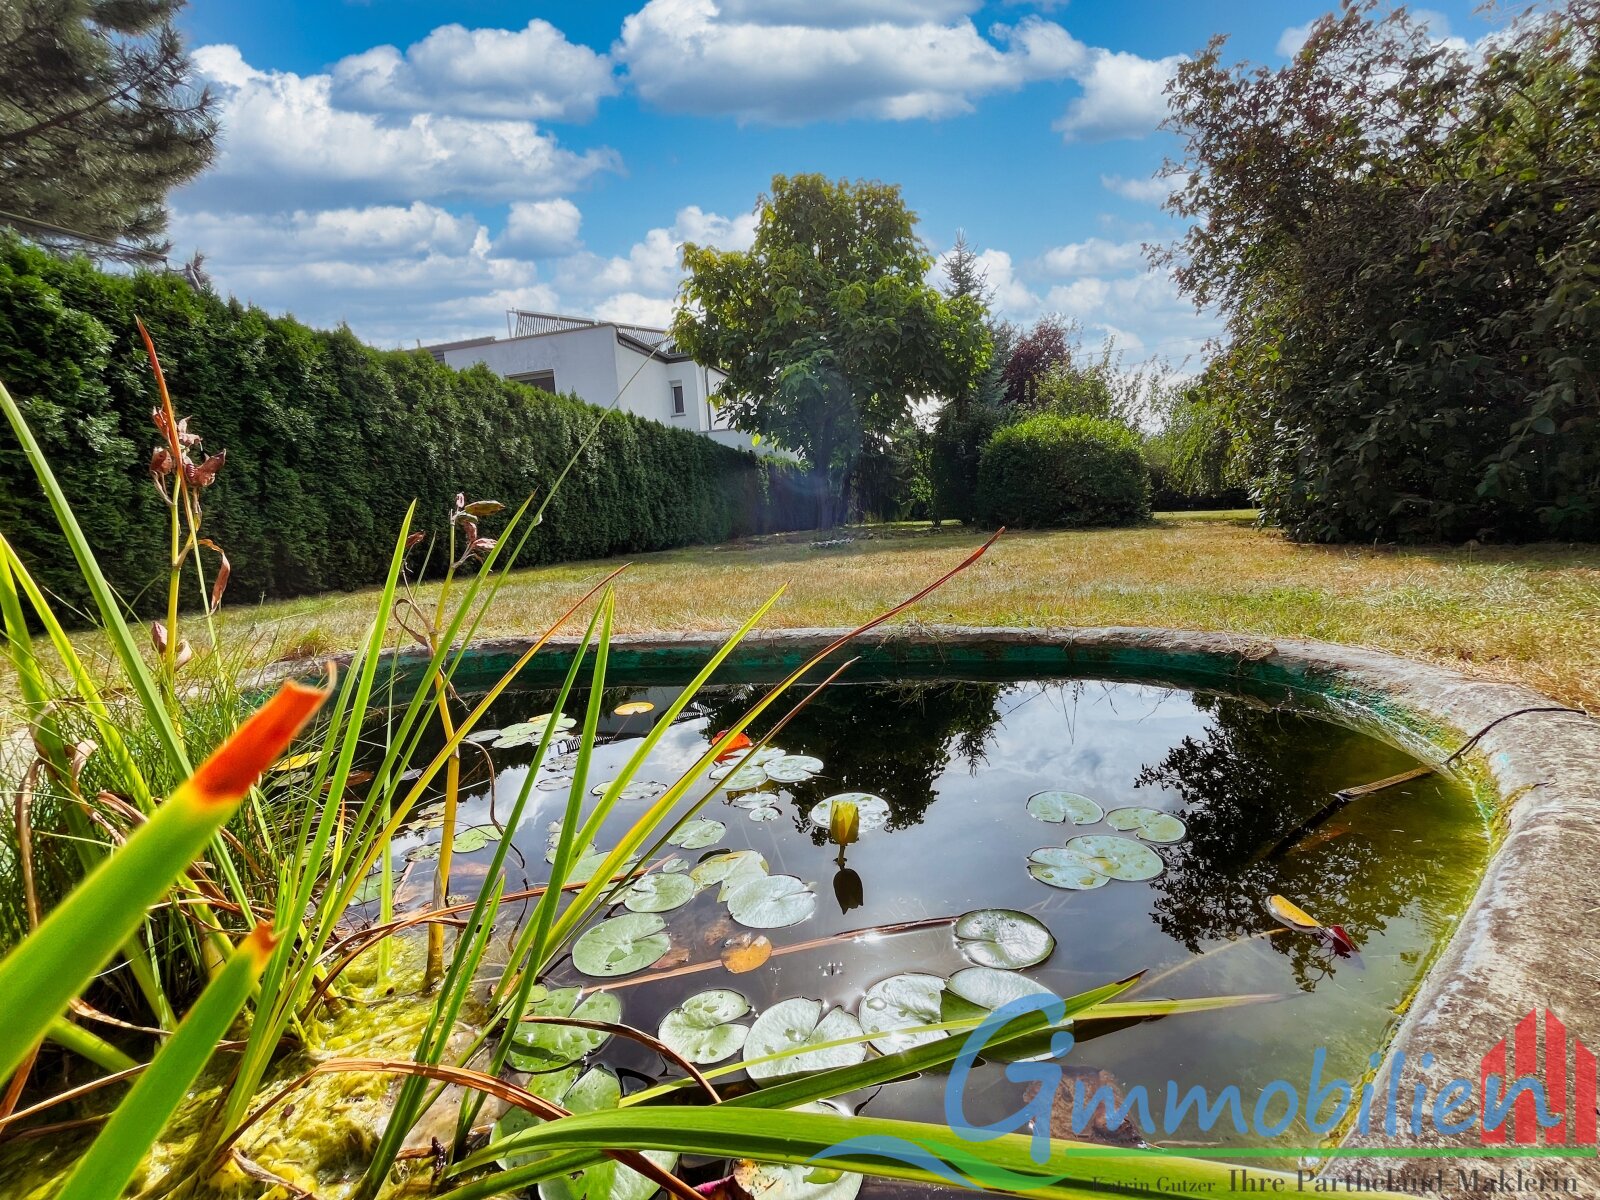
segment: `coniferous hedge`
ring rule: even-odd
[[[421,352],[375,351],[345,329],[326,332],[194,289],[175,275],[101,273],[84,260],[63,261],[10,238],[0,241],[0,378],[17,399],[64,486],[111,582],[137,607],[166,572],[166,514],[148,476],[155,388],[134,324],[139,316],[155,338],[178,413],[203,435],[208,452],[226,448],[227,464],[205,496],[207,530],[231,556],[233,603],[369,585],[382,578],[408,504],[419,501],[418,528],[441,530],[456,492],[515,504],[531,494],[542,499],[602,411],[571,396],[554,396],[503,380],[482,367],[457,372]],[[521,565],[639,552],[805,526],[815,505],[801,500],[797,473],[692,433],[613,411],[557,493],[519,561]],[[70,602],[82,602],[83,588],[29,466],[8,430],[0,440],[0,527],[42,583]]]

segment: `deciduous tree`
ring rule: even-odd
[[[770,193],[760,199],[758,229],[750,251],[726,251],[687,243],[682,252],[687,273],[672,330],[678,345],[695,358],[728,374],[718,402],[732,425],[801,453],[809,464],[821,525],[838,520],[856,459],[869,439],[886,437],[909,416],[913,401],[967,389],[988,363],[989,348],[978,307],[972,298],[946,299],[925,280],[932,260],[915,231],[915,217],[895,186],[874,182],[831,181],[819,175],[775,176]]]

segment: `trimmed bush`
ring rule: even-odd
[[[979,462],[976,507],[979,520],[991,527],[1075,527],[1136,522],[1150,516],[1150,478],[1137,435],[1121,423],[1083,416],[1067,417],[1041,415],[999,430],[984,449]]]
[[[44,447],[113,585],[138,609],[166,570],[166,515],[147,474],[156,390],[133,321],[142,318],[157,343],[179,415],[191,415],[209,450],[228,449],[227,464],[206,494],[206,530],[228,551],[234,570],[228,598],[235,604],[373,584],[383,577],[406,506],[418,500],[417,528],[441,533],[455,492],[517,504],[530,495],[542,499],[602,411],[570,396],[553,396],[501,379],[482,367],[458,372],[419,352],[375,351],[346,330],[322,331],[202,292],[171,275],[101,273],[84,260],[62,261],[10,238],[0,242],[0,373]],[[794,471],[656,422],[614,411],[561,487],[518,562],[522,565],[625,554],[809,526],[813,512]],[[0,528],[44,585],[75,605],[86,596],[28,464],[8,432],[0,441]]]

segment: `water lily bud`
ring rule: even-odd
[[[835,800],[829,809],[830,825],[830,839],[833,843],[842,847],[857,841],[859,834],[859,812],[856,802],[845,800]]]

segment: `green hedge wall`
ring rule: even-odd
[[[147,474],[155,390],[133,320],[141,317],[156,341],[179,416],[191,415],[210,452],[226,447],[228,462],[205,496],[207,530],[231,555],[231,604],[372,584],[381,579],[408,503],[419,501],[419,527],[441,533],[455,492],[517,504],[529,494],[542,498],[599,415],[593,406],[504,381],[483,368],[454,371],[421,352],[375,351],[346,330],[322,331],[193,289],[173,275],[101,273],[84,260],[63,261],[10,238],[0,241],[0,378],[20,402],[115,587],[139,610],[151,609],[167,555],[165,511]],[[814,506],[802,501],[797,473],[690,433],[614,411],[560,489],[518,563],[523,565],[645,551],[807,526]],[[44,584],[70,603],[83,603],[84,591],[30,467],[8,431],[0,440],[0,528]]]

